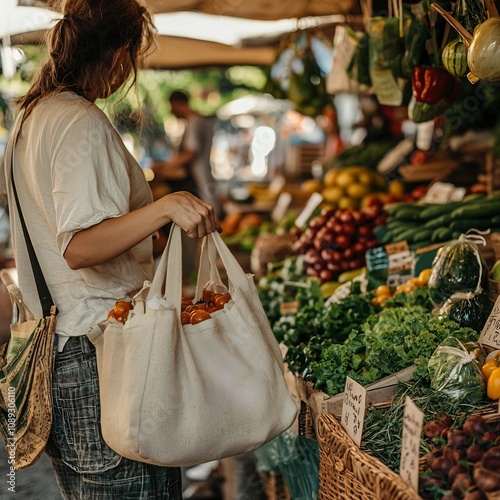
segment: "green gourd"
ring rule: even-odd
[[[449,42],[444,48],[442,52],[442,61],[445,68],[449,73],[458,77],[464,76],[468,72],[466,47],[464,42],[460,39],[456,39],[456,40]]]

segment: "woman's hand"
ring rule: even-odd
[[[119,217],[107,219],[98,224],[78,232],[74,235],[67,247],[64,256],[70,268],[74,270],[96,266],[109,261],[121,255],[151,235],[169,222],[174,222],[192,238],[200,238],[216,230],[220,231],[220,224],[215,214],[212,206],[187,192],[169,194],[146,206]]]
[[[187,192],[177,192],[164,196],[161,200],[165,205],[165,212],[171,221],[184,230],[189,237],[194,238],[200,238],[210,233],[221,229],[219,221],[215,215],[214,208],[210,205],[202,200]]]

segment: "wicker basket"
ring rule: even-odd
[[[378,460],[359,449],[349,437],[335,417],[329,414],[320,414],[317,418],[317,424],[316,428],[320,449],[319,491],[318,498],[322,500],[416,500],[420,498],[416,492],[404,483],[400,476],[392,471]]]

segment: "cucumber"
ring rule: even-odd
[[[431,240],[431,238],[435,230],[431,228],[427,228],[425,227],[414,233],[411,242],[416,242],[427,241]]]
[[[447,241],[452,238],[453,234],[453,230],[449,227],[439,227],[434,229],[432,234],[431,241],[434,243],[442,242]]]
[[[413,236],[421,230],[420,228],[410,228],[397,233],[393,233],[393,242],[407,241],[409,242],[413,241]]]
[[[397,229],[401,230],[404,229],[408,229],[411,227],[422,227],[422,223],[418,221],[406,221],[395,219],[390,219],[386,224],[386,226],[388,230]]]
[[[428,221],[423,225],[427,228],[440,228],[448,226],[451,221],[450,214],[446,213],[434,219]]]
[[[420,219],[420,215],[421,209],[418,205],[408,205],[401,208],[391,214],[394,218],[398,220],[402,220],[415,221]]]
[[[493,225],[496,226],[500,226],[500,215],[495,215],[497,216],[493,216],[491,220]]]
[[[452,220],[457,220],[481,218],[492,217],[500,214],[500,201],[496,199],[484,199],[480,201],[479,200],[469,205],[465,205],[452,211],[451,216]]]
[[[449,214],[455,209],[461,206],[461,202],[452,202],[444,204],[429,204],[421,211],[420,216],[421,220],[429,220],[434,219],[445,214]]]
[[[491,228],[492,224],[491,218],[483,219],[465,219],[455,220],[450,223],[449,227],[454,231],[458,231],[465,232],[471,229],[485,230]]]

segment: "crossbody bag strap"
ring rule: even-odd
[[[37,290],[42,309],[43,317],[49,316],[54,303],[51,296],[32,243],[22,212],[18,195],[15,184],[14,175],[14,155],[15,141],[12,145],[11,158],[11,178],[13,191],[19,216],[28,252],[29,257],[33,272]]]

